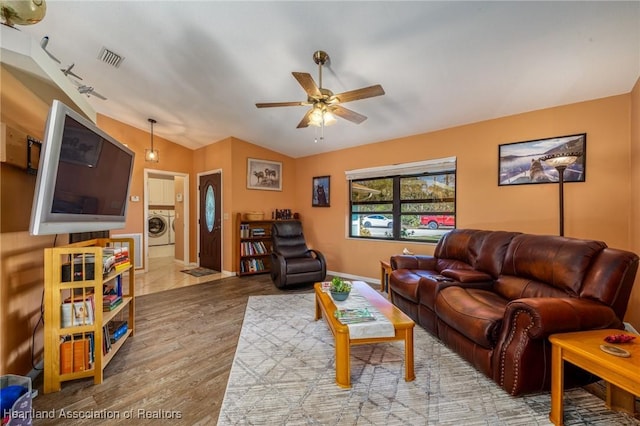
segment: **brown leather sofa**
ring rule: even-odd
[[[549,390],[551,368],[549,335],[556,333],[609,328],[623,328],[623,319],[638,267],[638,256],[631,252],[609,248],[603,242],[554,236],[533,235],[514,232],[456,229],[445,235],[437,245],[433,256],[419,255],[397,255],[391,257],[390,292],[392,302],[440,340],[513,395]],[[595,380],[582,370],[567,365],[565,379],[567,386],[573,386]]]

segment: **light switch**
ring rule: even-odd
[[[131,197],[130,195],[130,201],[134,202],[138,202],[140,201],[140,197],[136,195],[132,195]]]

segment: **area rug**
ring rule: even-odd
[[[207,268],[197,267],[195,268],[182,270],[180,271],[196,277],[200,277],[212,274],[219,273],[219,271],[212,270]]]
[[[353,347],[351,351],[351,389],[341,389],[335,383],[334,345],[332,336],[324,320],[314,321],[314,294],[293,294],[270,296],[250,296],[217,425],[353,425],[357,424],[390,425],[549,425],[550,394],[544,393],[514,398],[417,325],[415,329],[415,382],[404,382],[403,343],[397,342]],[[640,425],[628,415],[607,411],[602,400],[582,389],[576,389],[565,392],[565,425]]]

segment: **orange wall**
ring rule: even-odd
[[[640,167],[637,166],[640,164],[640,77],[631,92],[630,123],[631,154],[629,160],[632,165],[631,170],[631,224],[630,228],[631,244],[631,250],[640,254]],[[640,330],[640,283],[640,278],[637,278],[629,303],[629,311],[627,315],[627,320],[638,330]]]
[[[154,149],[158,149],[160,161],[156,163],[144,162],[144,150],[150,147],[150,133],[145,130],[141,130],[98,113],[97,122],[99,127],[117,140],[126,145],[136,153],[133,175],[130,190],[130,196],[139,196],[140,202],[130,202],[128,206],[126,228],[113,232],[118,234],[137,233],[144,233],[144,227],[146,219],[144,212],[146,201],[144,197],[144,169],[167,171],[189,174],[191,173],[192,161],[191,156],[192,150],[159,137],[154,134]],[[160,122],[153,127],[157,129],[161,126]]]
[[[628,94],[516,115],[375,144],[297,159],[298,185],[296,192],[304,222],[306,235],[312,246],[321,250],[327,258],[328,269],[364,277],[378,278],[379,274],[379,261],[407,247],[417,253],[432,253],[433,245],[404,242],[370,242],[347,238],[348,195],[345,170],[453,156],[457,156],[457,225],[463,228],[499,229],[541,234],[558,234],[558,186],[554,184],[506,186],[497,186],[497,160],[499,144],[587,132],[586,182],[565,184],[565,236],[603,240],[611,247],[633,249],[629,231],[631,222],[630,149],[630,95]],[[310,184],[312,176],[331,175],[331,208],[311,208]]]
[[[296,184],[296,162],[292,158],[232,137],[197,150],[193,152],[194,164],[194,174],[205,173],[217,170],[222,170],[223,196],[222,204],[223,216],[223,270],[228,271],[236,271],[237,263],[235,245],[235,220],[236,214],[250,211],[261,211],[265,213],[265,217],[270,218],[272,210],[288,208],[295,210],[296,206],[295,192]],[[282,191],[247,190],[247,158],[261,159],[282,162]],[[193,228],[193,249],[197,245],[196,236],[197,213],[194,205],[192,218]],[[196,186],[193,191],[193,197],[194,203],[198,195]]]
[[[31,334],[40,319],[40,306],[43,289],[43,249],[58,244],[65,244],[68,240],[63,236],[57,239],[53,236],[31,237],[28,232],[35,177],[27,174],[23,171],[2,162],[0,169],[0,376],[7,373],[26,374],[31,368]],[[0,69],[0,121],[41,140],[43,139],[44,125],[50,105],[26,87],[21,80],[3,66]],[[34,350],[36,360],[42,356],[43,344],[40,325],[40,333],[36,335]]]

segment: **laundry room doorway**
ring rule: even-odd
[[[189,176],[183,173],[144,169],[144,197],[145,203],[144,207],[145,227],[144,233],[145,247],[145,271],[149,271],[150,259],[176,260],[185,264],[189,264],[189,202],[188,198]]]

